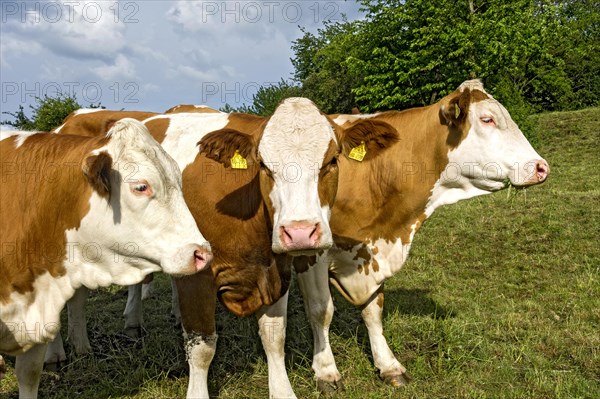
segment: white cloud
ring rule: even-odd
[[[107,59],[116,52],[123,50],[126,46],[125,33],[126,25],[115,19],[112,8],[113,2],[93,1],[52,1],[46,2],[28,3],[24,2],[19,5],[24,8],[16,18],[7,19],[5,29],[19,36],[21,40],[36,43],[52,52],[66,57],[78,59]]]
[[[105,65],[93,68],[92,69],[93,72],[102,79],[106,81],[117,81],[125,79],[134,79],[136,76],[136,69],[134,64],[123,55],[119,54],[115,59],[113,64]]]
[[[293,55],[291,41],[301,36],[300,25],[313,32],[326,17],[341,18],[341,13],[359,7],[355,2],[331,1],[203,1],[73,1],[40,0],[35,2],[10,2],[17,12],[2,14],[0,53],[2,72],[2,110],[14,111],[22,104],[26,110],[36,96],[42,96],[57,85],[64,90],[73,90],[81,104],[100,103],[110,109],[165,110],[178,103],[206,103],[218,109],[225,102],[235,105],[251,101],[251,94],[261,85],[289,77],[293,67],[289,60]]]

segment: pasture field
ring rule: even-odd
[[[413,378],[412,384],[400,389],[387,388],[379,379],[371,361],[368,337],[359,312],[335,293],[336,310],[330,339],[339,369],[345,379],[346,391],[327,395],[333,398],[569,398],[600,398],[600,119],[600,108],[532,116],[532,142],[552,167],[548,182],[524,191],[505,191],[438,209],[416,236],[409,260],[401,272],[386,282],[384,329],[391,347]],[[125,398],[148,399],[185,397],[188,376],[180,331],[173,326],[169,315],[170,285],[166,276],[159,276],[154,296],[145,302],[146,334],[136,342],[120,334],[127,290],[116,286],[92,292],[87,309],[94,356],[71,360],[57,373],[45,372],[41,383],[40,398]],[[238,319],[221,309],[218,315],[219,346],[209,376],[211,396],[222,398],[268,398],[267,368],[254,317]],[[286,349],[290,379],[299,398],[319,398],[311,369],[312,339],[297,286],[292,284]],[[0,398],[18,398],[13,358],[8,358],[8,377],[0,383]]]

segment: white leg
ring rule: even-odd
[[[259,328],[259,332],[264,350],[266,354],[268,363],[268,374],[270,398],[275,399],[281,399],[296,398],[289,380],[285,366],[285,344],[287,317],[287,312],[288,292],[275,303],[269,306],[263,306],[257,313]]]
[[[127,335],[134,338],[137,338],[141,336],[141,330],[143,323],[142,289],[142,282],[137,284],[128,286],[128,296],[126,306],[123,315],[125,319],[125,323],[124,328]]]
[[[17,378],[19,385],[19,399],[33,399],[37,398],[38,391],[47,344],[39,344],[33,346],[30,350],[20,355],[16,356],[16,360],[15,369]]]
[[[379,370],[381,378],[387,383],[397,387],[407,384],[410,378],[407,374],[405,369],[395,357],[393,353],[390,349],[383,334],[382,315],[384,298],[383,295],[383,286],[381,286],[378,293],[372,297],[369,301],[363,308],[361,313],[368,330],[369,338],[375,366]]]
[[[187,394],[187,399],[209,399],[207,376],[208,378],[208,371],[216,350],[216,345],[218,336],[216,334],[208,336],[196,333],[188,334],[184,333],[184,344],[186,355],[190,369],[189,380]]]
[[[89,292],[86,287],[82,286],[76,290],[72,298],[67,301],[68,317],[68,338],[74,348],[76,354],[79,355],[91,353],[92,351],[87,332],[87,324],[85,312],[85,306]]]
[[[45,367],[49,367],[53,369],[56,369],[60,363],[66,361],[66,357],[62,335],[59,330],[57,335],[53,341],[48,344],[44,360]]]
[[[141,298],[142,301],[148,299],[154,292],[154,280],[151,281],[147,283],[142,283]]]
[[[334,313],[334,308],[329,286],[328,267],[326,263],[319,262],[306,271],[298,274],[298,283],[303,296],[305,307],[312,329],[314,343],[313,362],[312,367],[315,373],[319,390],[323,392],[335,389],[343,389],[342,377],[337,368],[329,342],[329,329]]]
[[[171,310],[171,314],[175,319],[175,325],[177,326],[181,325],[181,313],[179,305],[179,300],[177,288],[175,282],[176,281],[172,278],[171,277],[172,299]]]

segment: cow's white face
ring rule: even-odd
[[[84,248],[74,249],[80,260],[105,263],[107,271],[104,277],[97,272],[88,277],[82,269],[82,282],[89,287],[104,284],[103,278],[118,284],[130,284],[138,282],[147,272],[160,270],[159,264],[166,273],[178,275],[190,274],[206,267],[212,256],[209,245],[199,231],[182,195],[181,173],[172,158],[152,139],[144,125],[131,119],[122,119],[110,131],[111,139],[106,146],[96,151],[96,155],[89,158],[84,170],[95,190],[90,202],[90,210],[82,220],[79,230],[69,231],[68,242],[75,241],[93,243]]]
[[[546,179],[549,172],[548,163],[536,152],[520,130],[507,111],[501,104],[482,90],[474,92],[483,97],[485,93],[486,99],[476,98],[468,105],[467,126],[471,125],[466,136],[448,155],[449,163],[444,174],[444,180],[466,180],[476,190],[482,190],[488,192],[496,191],[507,187],[508,183],[521,187],[542,183]]]
[[[295,254],[329,248],[332,244],[332,233],[329,225],[330,211],[335,195],[337,186],[337,138],[329,121],[310,100],[302,98],[289,98],[282,102],[273,114],[264,130],[258,149],[258,155],[261,161],[261,188],[273,221],[272,250],[276,253],[288,252]]]

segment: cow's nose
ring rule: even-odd
[[[293,222],[291,223],[280,227],[280,236],[283,247],[287,250],[299,250],[316,248],[319,244],[321,236],[321,230],[320,223]]]
[[[211,250],[203,246],[199,246],[194,252],[195,266],[197,271],[203,270],[205,268],[211,263],[213,256]]]
[[[544,181],[547,177],[549,173],[549,166],[546,160],[541,159],[536,162],[536,177],[540,183]]]

